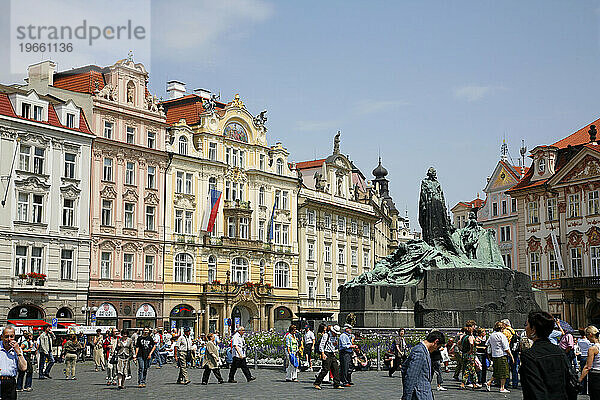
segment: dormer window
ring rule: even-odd
[[[276,163],[276,173],[279,175],[283,175],[283,164],[284,164],[283,160],[279,158]]]
[[[34,119],[37,121],[43,121],[43,107],[39,106],[34,106]]]
[[[66,127],[69,128],[74,128],[75,126],[75,115],[71,113],[67,113],[66,118]],[[38,108],[37,106],[36,109]]]
[[[187,139],[185,136],[181,136],[179,139],[179,154],[182,155],[187,155],[188,148],[188,144]]]
[[[31,105],[27,103],[22,103],[21,106],[21,117],[28,119],[30,118]]]
[[[538,171],[540,175],[544,174],[544,173],[546,169],[546,160],[543,158],[541,158],[538,162]]]

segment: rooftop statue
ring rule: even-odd
[[[348,287],[363,285],[398,285],[417,284],[422,278],[425,270],[430,269],[476,267],[481,268],[505,268],[495,236],[494,231],[482,227],[476,220],[476,212],[470,212],[468,224],[463,228],[457,229],[450,223],[441,186],[437,179],[436,171],[433,167],[428,170],[426,178],[422,180],[419,204],[419,222],[422,228],[423,240],[411,240],[405,243],[400,243],[396,251],[377,262],[373,270],[364,273],[345,284]]]

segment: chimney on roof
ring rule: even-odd
[[[185,83],[179,81],[173,80],[167,82],[167,99],[174,99],[182,97],[185,95],[186,91]]]
[[[212,98],[211,97],[211,93],[209,90],[201,88],[196,88],[198,89],[194,89],[194,94],[198,95],[203,98],[208,99]]]
[[[47,60],[39,63],[30,65],[28,68],[28,76],[27,80],[30,88],[34,89],[39,92],[44,94],[48,92],[47,87],[53,85],[53,76],[55,72],[56,68],[56,64],[51,61]]]

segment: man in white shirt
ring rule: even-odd
[[[180,369],[178,378],[177,383],[186,385],[191,382],[188,375],[187,364],[191,357],[192,344],[192,340],[190,337],[190,332],[191,330],[189,326],[185,326],[183,330],[183,334],[179,336],[175,346],[175,357],[179,365],[179,369]]]
[[[310,326],[307,326],[305,335],[304,336],[304,351],[307,358],[308,363],[310,372],[311,371],[313,371],[312,362],[312,351],[315,339],[315,336],[313,331],[312,331]]]
[[[233,360],[232,365],[230,370],[228,382],[231,383],[238,383],[235,379],[235,374],[238,368],[241,368],[248,382],[255,380],[256,378],[252,376],[249,369],[247,365],[245,347],[245,341],[243,337],[246,329],[242,326],[237,328],[237,332],[233,335],[231,344],[232,348]]]
[[[513,356],[510,350],[510,346],[506,335],[502,332],[505,326],[503,323],[498,321],[494,327],[494,331],[490,336],[486,344],[489,347],[492,358],[494,364],[493,375],[489,381],[485,383],[486,390],[490,392],[490,386],[493,380],[496,379],[500,381],[500,393],[510,393],[505,387],[506,380],[509,376],[509,372],[508,357],[514,362]]]

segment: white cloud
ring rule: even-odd
[[[405,101],[399,100],[362,100],[355,104],[355,112],[360,115],[366,115],[392,109],[397,107],[409,105],[410,103]]]
[[[473,102],[478,101],[489,95],[502,90],[506,90],[506,88],[499,86],[488,86],[469,85],[461,87],[454,89],[454,96],[458,99],[465,100],[469,102]]]

